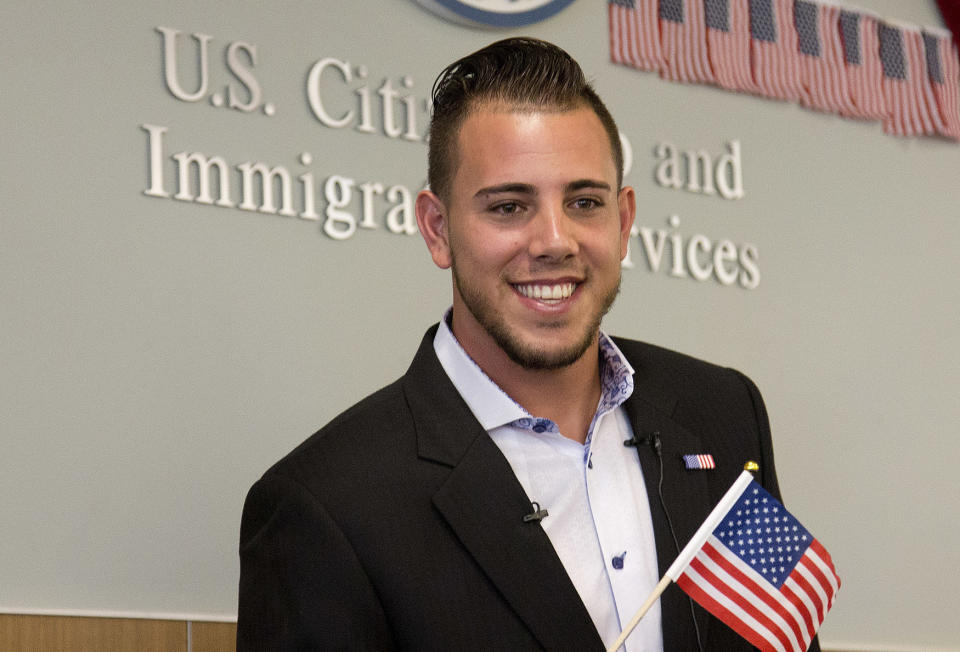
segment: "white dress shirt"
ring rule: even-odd
[[[529,499],[550,513],[540,522],[606,646],[611,645],[659,581],[654,534],[646,489],[635,449],[622,443],[634,436],[622,404],[633,391],[633,369],[609,337],[600,333],[600,354],[602,394],[584,445],[562,435],[554,422],[531,415],[501,390],[464,351],[443,319],[433,345],[444,370],[479,422],[504,454]],[[653,606],[621,649],[627,652],[663,652],[660,605]]]

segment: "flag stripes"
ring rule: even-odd
[[[864,119],[879,120],[886,116],[887,111],[882,88],[882,66],[879,55],[878,21],[873,15],[842,10],[840,17],[840,26],[844,52],[844,63],[852,105],[849,116]]]
[[[932,114],[929,108],[935,103],[926,70],[926,58],[919,31],[881,23],[879,32],[881,61],[883,65],[883,89],[889,112],[881,123],[885,132],[900,135],[936,134],[939,117]]]
[[[719,86],[731,90],[758,93],[760,88],[754,83],[752,71],[748,0],[704,0],[706,20],[708,53],[716,81]]]
[[[937,35],[925,31],[923,37],[927,59],[928,74],[936,101],[936,107],[942,122],[941,135],[960,141],[960,87],[960,60],[958,60],[957,48],[949,34]]]
[[[711,535],[707,542],[678,580],[677,584],[712,613],[729,624],[743,637],[762,650],[792,651],[802,652],[806,650],[832,603],[839,584],[829,556],[818,542],[811,544],[794,570],[778,592],[766,579]]]
[[[664,64],[660,70],[661,77],[674,81],[709,83],[714,81],[714,76],[707,51],[705,16],[702,0],[659,0],[660,33]]]
[[[801,103],[812,108],[842,114],[849,113],[853,110],[843,62],[843,48],[839,26],[840,8],[807,0],[796,0],[794,5],[795,19],[799,42],[802,89]]]
[[[792,0],[749,0],[754,79],[764,95],[773,98],[795,101],[801,98],[801,88],[799,54],[797,33],[794,24]]]
[[[643,70],[652,71],[659,70],[663,61],[658,20],[658,0],[611,0],[608,5],[610,29],[611,58],[614,62],[628,65]]]

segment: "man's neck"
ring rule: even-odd
[[[542,370],[525,368],[509,358],[504,351],[491,342],[491,345],[475,350],[464,349],[490,379],[517,403],[533,416],[547,418],[557,424],[562,435],[583,444],[601,396],[601,386],[599,372],[599,345],[595,343],[573,364],[557,369]]]

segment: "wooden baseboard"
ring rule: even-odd
[[[236,623],[119,618],[18,615],[0,614],[0,652],[189,652],[236,652]]]
[[[185,652],[233,652],[236,648],[236,625],[232,623],[189,622],[185,621],[111,618],[17,615],[0,614],[0,650],[7,652]]]
[[[236,633],[237,627],[235,623],[191,622],[192,652],[236,652]]]

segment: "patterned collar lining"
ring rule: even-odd
[[[601,386],[601,399],[589,426],[585,445],[589,446],[597,420],[603,415],[621,405],[632,393],[634,387],[633,380],[634,371],[616,346],[605,333],[601,332],[599,340],[599,355]],[[560,433],[556,423],[549,419],[529,416],[514,420],[509,425],[539,433],[547,432]]]

